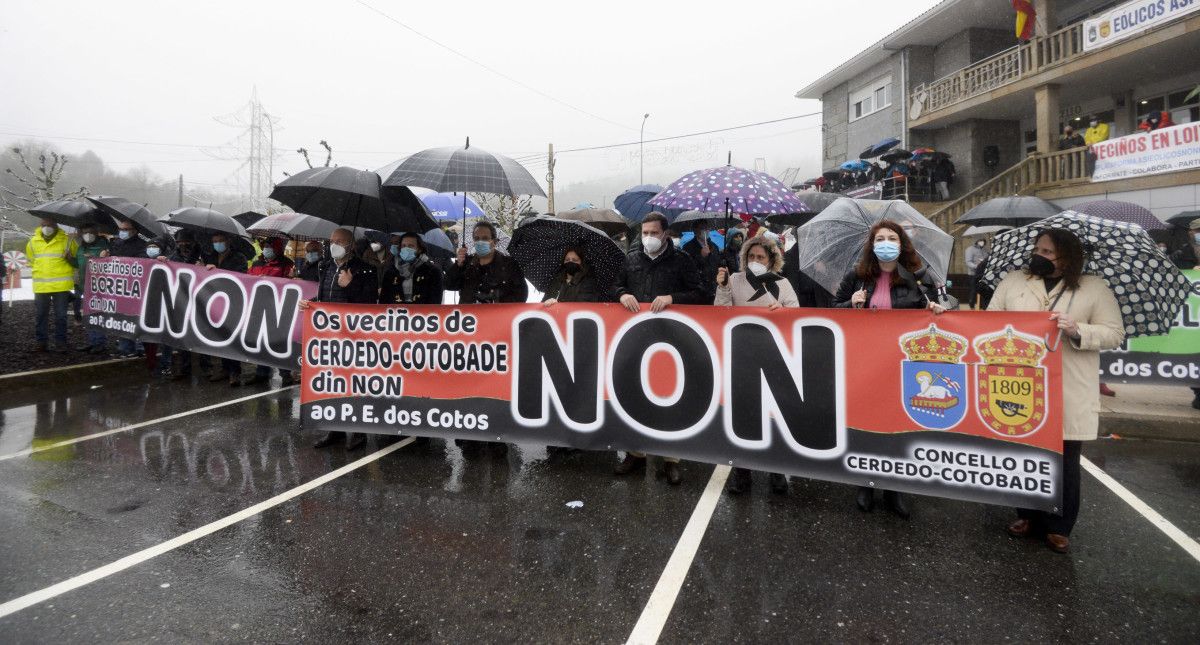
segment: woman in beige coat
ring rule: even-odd
[[[1096,439],[1098,434],[1099,392],[1099,351],[1118,347],[1124,339],[1124,326],[1117,301],[1102,278],[1082,273],[1085,262],[1084,251],[1078,237],[1064,230],[1048,228],[1038,238],[1027,270],[1010,272],[999,284],[988,307],[988,311],[1053,311],[1050,317],[1056,321],[1061,334],[1063,407],[1063,462],[1059,487],[1062,492],[1062,515],[1018,508],[1018,518],[1008,526],[1008,532],[1015,537],[1044,537],[1048,547],[1064,554],[1069,549],[1069,536],[1080,509],[1080,454],[1083,441]]]
[[[774,311],[784,307],[799,307],[799,301],[789,281],[782,276],[783,254],[777,243],[763,236],[757,236],[742,245],[740,256],[740,266],[744,267],[743,271],[730,274],[727,267],[719,267],[716,278],[717,283],[714,304],[720,306],[759,307]],[[727,488],[730,493],[738,494],[752,489],[751,471],[745,468],[733,468]],[[779,473],[771,473],[769,478],[771,491],[777,494],[787,494],[787,478]]]

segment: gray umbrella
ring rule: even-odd
[[[1134,203],[1112,200],[1095,200],[1071,206],[1071,211],[1113,221],[1136,224],[1148,231],[1167,230],[1169,227],[1155,216],[1149,209]]]
[[[280,213],[263,218],[248,228],[246,232],[258,236],[305,241],[323,241],[328,240],[333,231],[337,229],[338,225],[324,219],[300,213]]]
[[[569,220],[583,222],[611,236],[627,231],[630,225],[629,221],[616,211],[612,209],[596,208],[578,208],[558,213],[554,217]]]
[[[831,293],[836,293],[843,277],[852,270],[862,253],[869,230],[876,223],[885,219],[897,222],[904,228],[927,269],[927,276],[936,284],[945,283],[954,239],[904,201],[866,200],[840,198],[811,221],[796,230],[796,244],[800,262],[798,268]]]
[[[1181,228],[1188,228],[1193,221],[1200,220],[1200,210],[1183,211],[1166,219],[1168,223]]]
[[[769,223],[790,226],[799,226],[806,223],[842,196],[836,193],[809,191],[796,192],[797,197],[807,210],[791,213],[768,215],[766,219]]]
[[[544,192],[530,173],[520,163],[506,156],[471,147],[469,136],[464,147],[448,147],[428,149],[414,154],[395,165],[383,182],[385,187],[418,186],[441,192],[455,192],[464,193],[463,223],[465,228],[466,213],[465,193],[470,191],[514,196],[523,195],[545,196]]]
[[[232,217],[211,209],[196,207],[184,207],[173,211],[158,220],[163,223],[205,234],[209,234],[213,232],[222,232],[233,236],[246,238],[250,236],[244,227],[236,221]]]
[[[697,223],[702,223],[706,224],[708,228],[720,227],[726,221],[728,216],[723,212],[706,212],[698,210],[687,210],[676,217],[671,223],[669,228],[679,232],[684,232],[692,230]]]
[[[128,220],[144,235],[151,238],[169,237],[170,231],[146,207],[123,198],[111,196],[86,197],[101,210],[118,221],[123,219]]]
[[[955,224],[980,225],[1020,226],[1052,216],[1062,211],[1062,209],[1047,201],[1031,196],[1010,196],[991,199],[967,211]]]
[[[27,211],[36,217],[49,219],[60,225],[70,226],[78,229],[90,225],[95,226],[101,233],[116,234],[116,227],[112,219],[91,202],[80,200],[58,200],[41,204]]]

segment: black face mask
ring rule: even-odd
[[[1048,277],[1055,272],[1056,268],[1053,262],[1042,256],[1034,254],[1031,258],[1029,264],[1029,271],[1031,275],[1042,278]]]
[[[562,267],[565,273],[569,275],[574,275],[578,273],[582,268],[580,263],[567,261],[569,262],[564,262]]]

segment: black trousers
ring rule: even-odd
[[[1043,511],[1024,509],[1017,509],[1018,517],[1031,521],[1035,531],[1069,536],[1076,522],[1080,509],[1081,455],[1082,441],[1063,440],[1062,478],[1059,483],[1062,491],[1062,502],[1061,515]]]

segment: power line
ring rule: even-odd
[[[710,130],[666,137],[621,143],[579,148],[559,150],[557,153],[579,152],[605,149],[665,141],[735,130],[771,124],[783,122],[821,115],[820,111],[806,114],[759,122]]]
[[[637,129],[590,112],[560,99],[504,73],[425,34],[368,3],[363,0],[353,0],[358,4],[372,11],[423,39],[479,67],[538,95],[580,113],[601,121],[632,131]]]

